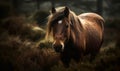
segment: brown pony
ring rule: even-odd
[[[77,16],[76,14],[67,7],[60,7],[58,8],[52,8],[51,12],[51,16],[50,14],[47,25],[47,29],[46,38],[47,36],[47,39],[50,34],[53,38],[53,47],[55,50],[55,51],[60,53],[61,60],[65,66],[69,66],[70,60],[72,59],[78,62],[84,55],[89,54],[91,55],[91,60],[93,60],[93,59],[99,51],[103,40],[103,36],[104,26],[103,28],[104,19],[100,16],[98,14],[92,13],[84,13]]]

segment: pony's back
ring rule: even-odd
[[[91,53],[89,54],[95,55],[99,52],[101,45],[103,41],[103,36],[104,26],[103,28],[104,19],[100,16],[98,14],[92,13],[84,13],[78,16],[78,18],[79,18],[84,30],[83,33],[84,31],[85,39],[85,52],[87,53]]]

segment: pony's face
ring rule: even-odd
[[[65,43],[69,36],[69,34],[70,30],[68,29],[70,29],[68,16],[69,14],[69,10],[67,7],[62,11],[64,12],[56,12],[55,7],[53,10],[52,8],[52,13],[54,20],[50,23],[52,23],[52,28],[53,32],[52,30],[54,42],[53,43],[53,48],[54,48],[56,52],[62,52],[64,49]]]

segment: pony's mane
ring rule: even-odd
[[[70,30],[70,32],[68,33],[71,33],[67,35],[70,35],[69,39],[72,39],[74,43],[79,42],[80,38],[81,38],[80,34],[82,33],[83,29],[83,28],[79,19],[78,18],[78,17],[73,11],[69,10],[70,14],[69,12],[69,17],[67,19],[70,23],[69,24],[70,28],[69,26]],[[47,27],[46,38],[47,40],[50,35],[52,36],[53,34],[52,35],[53,30],[52,23],[50,22],[57,18],[61,15],[65,7],[58,7],[57,9],[56,7],[57,13],[57,17],[54,17],[51,13],[48,18]]]
[[[74,43],[79,44],[81,39],[79,38],[83,38],[82,33],[83,33],[82,30],[83,32],[83,27],[77,15],[72,11],[70,11],[70,23],[71,21],[70,28],[70,39],[72,39]]]

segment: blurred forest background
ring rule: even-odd
[[[120,0],[0,0],[0,71],[120,71]],[[99,14],[104,17],[105,21],[104,27],[105,26],[104,38],[104,42],[99,54],[97,56],[95,60],[91,63],[90,63],[86,57],[82,62],[77,64],[73,61],[70,64],[70,68],[65,68],[62,64],[59,58],[59,54],[55,53],[53,49],[51,48],[51,44],[50,40],[49,42],[44,40],[46,30],[46,24],[48,15],[50,10],[53,5],[56,7],[63,6],[67,6],[73,11],[77,14],[79,14],[87,12],[95,12]]]

